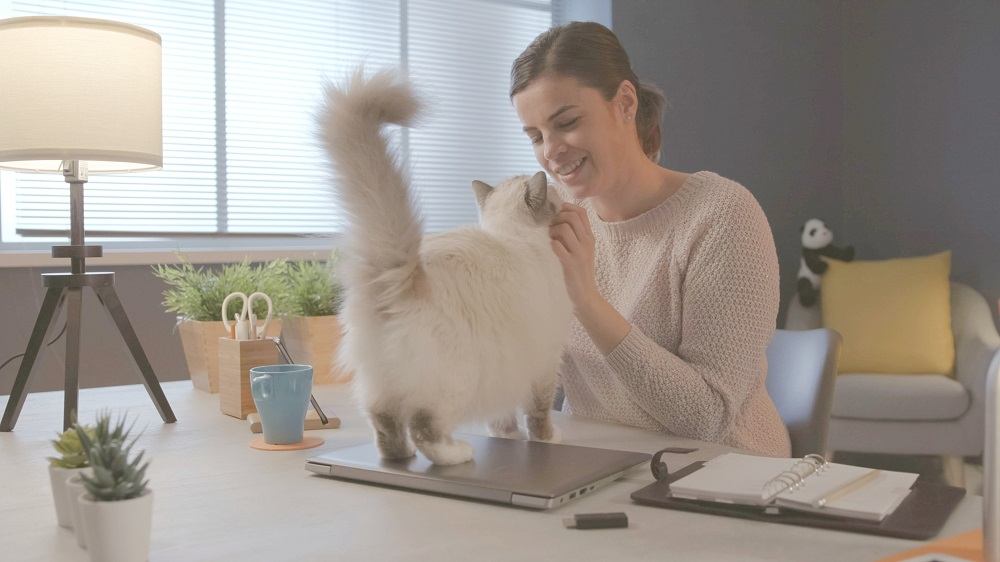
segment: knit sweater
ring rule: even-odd
[[[560,375],[567,403],[564,409],[579,415],[732,446],[765,455],[790,456],[789,436],[764,385],[767,368],[765,350],[773,336],[779,300],[779,278],[776,252],[768,221],[753,195],[739,184],[710,172],[691,174],[680,188],[656,207],[632,219],[618,222],[603,222],[586,200],[579,203],[587,210],[594,234],[596,283],[603,297],[632,325],[629,334],[606,356],[596,347],[579,321],[574,320]]]

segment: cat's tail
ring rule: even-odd
[[[383,126],[387,124],[411,125],[421,105],[409,84],[396,72],[386,70],[367,78],[360,67],[342,85],[327,84],[324,105],[319,115],[320,134],[337,175],[333,182],[335,197],[346,217],[345,250],[353,258],[354,266],[343,272],[349,289],[351,282],[373,288],[381,309],[391,308],[401,294],[409,292],[422,274],[419,257],[422,234],[422,223],[413,203],[407,180],[395,153],[390,150]]]

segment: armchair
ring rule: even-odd
[[[982,295],[967,285],[953,282],[951,286],[951,317],[956,349],[955,378],[943,374],[905,375],[858,373],[843,373],[837,376],[828,434],[828,452],[840,451],[943,456],[946,480],[959,485],[963,483],[962,456],[982,455],[984,449],[986,381],[990,372],[1000,371],[1000,340],[989,305]],[[815,329],[822,326],[820,307],[803,308],[796,295],[789,308],[785,328],[791,330]]]

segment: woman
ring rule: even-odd
[[[742,186],[708,171],[688,174],[659,166],[661,93],[637,80],[623,48],[610,30],[593,22],[576,22],[548,30],[536,38],[512,65],[510,96],[539,162],[555,181],[564,198],[580,205],[565,203],[551,225],[552,248],[560,260],[576,317],[561,376],[568,407],[574,414],[646,428],[776,456],[790,456],[789,436],[764,386],[767,348],[774,329],[779,300],[777,255],[767,219],[753,196]]]

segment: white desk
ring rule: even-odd
[[[304,460],[322,450],[368,441],[370,431],[341,386],[317,387],[316,398],[342,418],[342,429],[309,432],[327,439],[322,447],[304,451],[268,452],[250,449],[248,424],[220,413],[217,396],[197,391],[186,381],[163,384],[179,422],[163,425],[143,388],[139,385],[82,390],[80,396],[81,420],[90,423],[99,407],[113,407],[116,414],[126,409],[140,418],[136,428],[147,427],[138,445],[153,459],[147,476],[155,493],[150,561],[287,560],[596,560],[775,561],[872,560],[920,544],[912,541],[734,519],[633,505],[628,494],[653,480],[646,466],[636,468],[616,483],[556,509],[541,512],[352,483],[314,476],[303,469]],[[57,527],[45,459],[54,453],[48,442],[61,427],[62,392],[29,394],[14,432],[0,435],[0,560],[87,561],[86,552],[77,548],[72,532]],[[556,421],[567,443],[649,452],[671,445],[700,447],[696,454],[663,456],[673,471],[694,460],[710,458],[728,449],[630,428],[561,415]],[[562,518],[575,512],[625,511],[629,516],[630,528],[586,531],[563,529]],[[966,497],[950,519],[941,536],[980,527],[981,497]],[[0,412],[7,402],[0,396]]]

